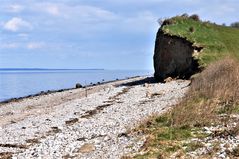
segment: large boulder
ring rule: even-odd
[[[161,28],[160,28],[157,34],[155,45],[154,58],[154,63],[155,73],[154,75],[157,80],[162,81],[166,78],[169,77],[189,78],[196,70],[198,70],[198,65],[197,61],[194,60],[193,55],[195,48],[192,43],[185,39],[180,37],[169,35],[164,33]]]

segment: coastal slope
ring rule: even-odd
[[[155,73],[155,78],[159,80],[170,79],[169,77],[179,77],[191,79],[190,87],[182,101],[167,112],[151,118],[140,125],[135,131],[144,133],[147,139],[141,151],[132,157],[137,159],[148,158],[203,158],[207,159],[216,158],[239,158],[239,152],[239,81],[239,29],[220,25],[207,21],[201,21],[198,15],[191,15],[183,14],[183,15],[170,18],[163,21],[156,38],[154,59]],[[195,65],[198,67],[198,72],[192,71]],[[196,65],[192,64],[196,61]]]

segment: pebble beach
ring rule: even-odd
[[[26,98],[19,100],[0,104],[0,158],[15,158],[19,159],[32,158],[47,158],[51,159],[62,158],[90,158],[94,159],[103,158],[116,159],[126,155],[138,152],[144,143],[144,141],[140,135],[133,135],[128,132],[150,116],[165,112],[178,102],[185,94],[189,87],[189,81],[185,80],[176,80],[165,83],[160,83],[152,82],[150,77],[137,77],[134,78],[81,88]]]

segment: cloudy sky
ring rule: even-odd
[[[157,18],[165,18],[185,13],[193,14],[194,13],[199,14],[202,19],[213,21],[220,24],[224,23],[228,24],[239,20],[239,5],[238,0],[139,0],[40,0],[0,0],[0,67],[5,68],[94,68],[117,69],[153,69],[152,63],[155,35],[158,28]]]

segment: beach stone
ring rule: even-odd
[[[78,88],[82,88],[83,86],[79,83],[77,83],[75,87]]]
[[[87,143],[88,144],[84,144],[79,150],[80,153],[89,153],[95,150],[95,146],[93,144]]]
[[[164,79],[164,83],[165,82],[167,83],[173,81],[173,78],[171,77],[166,77],[168,78]]]

